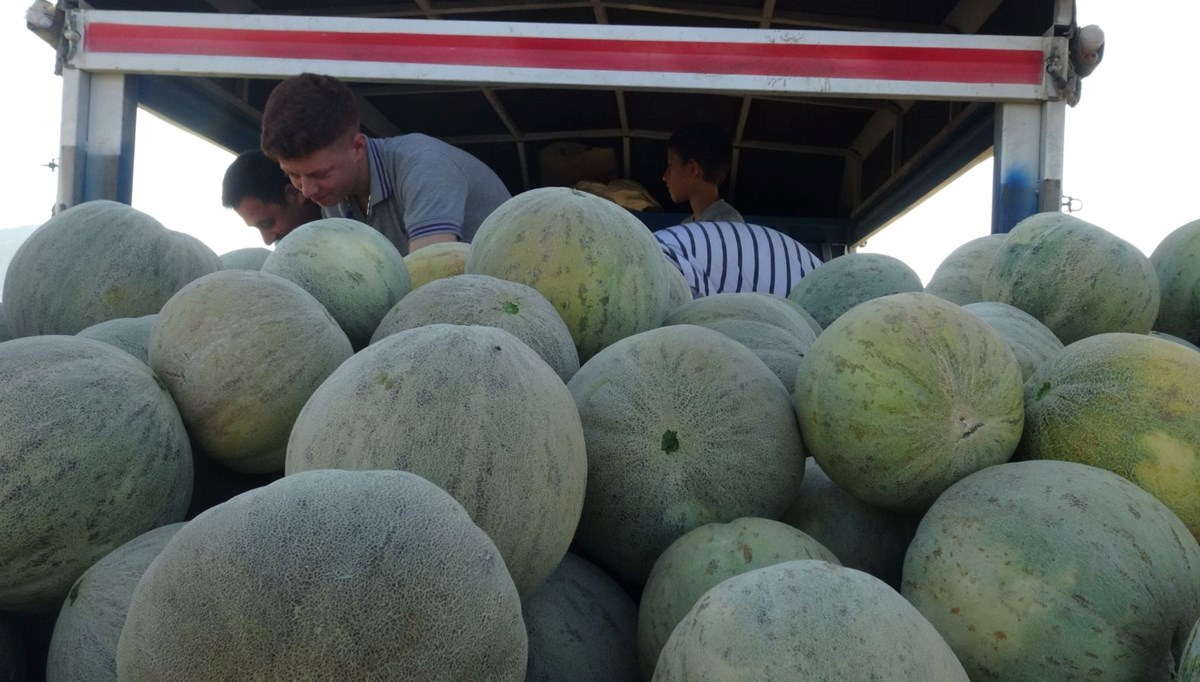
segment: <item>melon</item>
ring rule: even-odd
[[[990,265],[991,259],[1007,237],[1007,234],[992,234],[967,241],[947,255],[935,270],[924,291],[960,305],[965,305],[983,301],[983,280]]]
[[[570,332],[552,305],[537,291],[525,285],[484,275],[469,275],[463,274],[440,279],[429,283],[419,291],[415,291],[396,303],[380,322],[371,339],[373,344],[392,334],[430,324],[449,324],[490,326],[508,331],[532,348],[566,382],[579,368],[579,359]]]
[[[271,255],[272,250],[261,247],[249,247],[234,250],[218,255],[225,269],[235,269],[260,270],[267,257]]]
[[[790,291],[787,298],[809,312],[822,328],[826,328],[845,312],[865,301],[897,293],[922,291],[923,286],[917,272],[900,260],[889,255],[870,253],[851,253],[827,261],[803,277]]]
[[[13,336],[8,327],[7,318],[5,317],[3,305],[2,301],[0,301],[0,342],[10,340]]]
[[[1155,330],[1168,333],[1194,343],[1200,343],[1200,219],[1185,224],[1168,234],[1158,245],[1150,256],[1160,287],[1160,306],[1153,326]]]
[[[668,305],[667,310],[668,314],[678,309],[693,300],[692,292],[686,278],[680,270],[671,263],[666,267],[669,290]]]
[[[619,680],[636,680],[638,674],[636,641],[637,606],[616,582],[599,568],[577,555],[568,553],[546,581],[523,600],[523,614],[529,641],[529,657],[526,682],[607,682]]]
[[[1187,634],[1200,613],[1200,548],[1179,519],[1164,505],[1124,478],[1094,467],[1070,462],[1034,461],[1003,464],[973,474],[948,489],[924,516],[906,558],[902,594],[935,625],[974,680],[1170,680]]]
[[[411,282],[412,289],[416,289],[432,281],[465,273],[467,257],[470,251],[470,244],[462,242],[442,242],[428,245],[408,254],[403,257]]]
[[[863,502],[896,511],[915,512],[927,508],[945,488],[970,473],[1008,460],[1016,449],[1024,420],[1022,378],[1016,358],[996,331],[963,308],[928,293],[901,293],[868,301],[847,312],[819,336],[800,363],[796,380],[795,407],[806,445],[828,477]]]
[[[175,523],[146,532],[115,549],[88,569],[75,583],[61,606],[54,628],[47,661],[46,682],[95,681],[116,680],[116,653],[117,645],[135,587],[149,565],[184,524]]]
[[[307,223],[288,233],[288,238],[279,242],[260,268],[262,272],[279,276],[298,284],[324,305],[346,334],[355,350],[365,347],[379,323],[396,302],[411,290],[410,279],[402,256],[393,244],[379,232],[364,223],[346,218],[326,218]]]
[[[614,203],[585,192],[562,187],[544,187],[520,193],[499,206],[482,222],[474,239],[466,266],[466,273],[488,275],[530,285],[552,303],[570,329],[582,363],[603,348],[623,338],[660,326],[668,311],[670,287],[662,251],[648,228],[628,211]]]
[[[823,332],[823,328],[810,313],[801,306],[790,299],[779,297],[800,314],[816,336],[818,336]],[[772,294],[768,294],[764,292],[755,292],[765,296],[775,296]]]
[[[1149,259],[1133,245],[1097,226],[1070,215],[1056,212],[1034,214],[1018,223],[995,253],[983,282],[984,300],[1010,304],[1030,314],[1047,326],[1065,345],[1094,334],[1109,332],[1147,333],[1156,319],[1160,303],[1158,278]]]
[[[761,518],[741,518],[725,524],[707,524],[686,533],[670,545],[656,561],[643,590],[638,611],[637,643],[641,672],[644,679],[650,680],[662,649],[672,632],[705,593],[726,579],[764,567],[792,560],[813,559],[839,564],[838,558],[818,542],[799,530],[780,522]]]
[[[583,501],[588,457],[579,415],[569,392],[557,374],[531,348],[506,331],[492,327],[434,324],[391,335],[361,351],[334,372],[313,394],[301,412],[288,442],[286,468],[288,476],[311,469],[398,469],[417,473],[453,495],[497,545],[521,594],[527,594],[548,577],[567,550],[576,529]]]
[[[148,364],[149,343],[151,332],[158,314],[152,314],[135,318],[118,318],[99,323],[86,328],[75,335],[105,342],[130,354]]]
[[[690,324],[713,329],[744,345],[752,351],[776,374],[791,395],[793,391],[797,368],[800,359],[816,339],[816,335],[801,313],[784,298],[762,293],[722,293],[694,300],[669,315],[664,325]]]
[[[781,518],[783,522],[807,534],[837,556],[841,564],[870,574],[899,590],[904,557],[920,519],[920,514],[905,514],[874,507],[859,500],[835,484],[821,469],[813,457],[806,461],[804,478],[793,503]]]
[[[615,343],[584,364],[568,384],[580,413],[587,445],[587,491],[576,539],[576,548],[619,579],[638,586],[645,581],[657,557],[681,535],[704,524],[725,522],[748,516],[778,519],[791,501],[801,481],[805,453],[788,393],[776,376],[752,351],[716,331],[692,325],[673,325],[638,334]]]
[[[704,594],[672,633],[659,657],[653,678],[654,682],[748,682],[766,680],[905,680],[967,681],[968,677],[948,646],[932,625],[894,590],[868,574],[819,560],[796,560],[776,564],[730,577]]]
[[[1200,538],[1200,354],[1178,344],[1141,334],[1113,333],[1093,336],[1073,343],[1039,369],[1025,384],[1026,429],[1018,452],[1022,458],[1060,460],[1083,463],[1112,471],[1140,485],[1174,511],[1193,533]]]
[[[1165,332],[1151,331],[1149,334],[1150,336],[1162,339],[1179,344],[1187,348],[1200,352],[1200,347],[1184,339]]]
[[[1185,645],[1180,661],[1177,679],[1181,682],[1200,682],[1200,620],[1193,629]]]
[[[266,679],[524,680],[528,644],[517,591],[494,544],[451,496],[413,473],[393,471],[326,471],[304,472],[237,497],[196,517],[175,535],[148,568],[134,591],[117,648],[117,675],[123,681]]]
[[[49,334],[73,334],[93,324],[116,318],[135,317],[156,313],[177,290],[196,278],[223,269],[217,254],[192,236],[168,230],[155,219],[125,204],[103,200],[82,203],[57,214],[32,233],[19,247],[8,266],[3,288],[4,311],[13,337]]]
[[[1063,344],[1048,328],[1031,315],[1013,306],[997,302],[979,302],[964,305],[963,308],[980,318],[999,333],[1014,354],[1020,367],[1023,379],[1027,380],[1041,364],[1062,350]]]
[[[224,270],[201,278],[183,288],[165,304],[151,332],[149,364],[169,388],[193,440],[201,452],[240,472],[265,473],[283,469],[288,437],[299,412],[314,390],[353,352],[348,338],[320,302],[299,286],[283,278],[257,271]]]
[[[70,336],[35,336],[0,343],[0,473],[0,610],[35,612],[57,609],[74,581],[95,562],[126,541],[156,527],[182,520],[193,487],[191,450],[183,422],[167,390],[146,365],[122,351],[98,341]]]

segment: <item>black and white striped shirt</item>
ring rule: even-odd
[[[727,292],[765,292],[785,297],[802,277],[820,265],[819,259],[799,242],[769,227],[744,223],[706,221],[684,224],[657,230],[653,233],[660,245],[666,258],[684,274],[694,297]]]

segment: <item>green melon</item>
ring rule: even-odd
[[[703,524],[725,522],[747,516],[778,518],[788,506],[801,480],[805,454],[788,393],[771,370],[746,347],[713,330],[691,325],[676,325],[645,332],[617,342],[584,364],[568,384],[579,410],[587,443],[587,492],[575,546],[615,576],[634,584],[643,584],[658,556],[681,535]]]
[[[922,680],[949,682],[969,679],[949,647],[929,622],[889,586],[864,573],[813,559],[784,562],[741,574],[722,582],[704,594],[670,636],[656,665],[654,682],[756,682],[764,680]]]
[[[1200,343],[1200,220],[1194,220],[1176,229],[1163,239],[1151,254],[1150,259],[1159,281],[1161,298],[1157,317],[1153,325],[1154,329],[1182,338],[1192,343]]]
[[[947,487],[967,474],[1009,460],[1018,443],[1023,423],[1022,380],[1018,361],[997,332],[963,308],[927,293],[901,293],[868,301],[847,312],[817,338],[799,365],[794,398],[804,442],[827,475],[841,487],[868,504],[899,511],[921,511]]]
[[[0,301],[0,342],[10,340],[13,336],[8,327],[7,318],[5,317],[3,305],[2,301]]]
[[[146,365],[103,342],[70,336],[36,336],[0,343],[0,567],[0,609],[27,612],[57,609],[74,581],[97,560],[128,540],[148,530],[183,519],[192,487],[192,459],[187,433],[168,392]]]
[[[151,366],[170,390],[197,448],[231,468],[248,473],[264,473],[283,469],[287,440],[297,415],[317,386],[353,352],[349,340],[324,307],[306,291],[286,279],[257,271],[225,270],[198,279],[173,296],[162,309],[152,331],[149,356]]]
[[[63,603],[56,620],[47,661],[46,682],[92,681],[99,682],[116,679],[116,655],[117,645],[135,587],[147,568],[167,543],[185,524],[175,523],[146,532],[115,549],[88,569],[74,584]]]
[[[1181,682],[1200,682],[1200,621],[1197,621],[1185,645],[1180,661],[1177,679]]]
[[[223,269],[217,254],[192,236],[168,230],[155,219],[124,204],[103,200],[82,203],[54,216],[23,241],[8,266],[3,289],[4,310],[12,335],[18,337],[44,334],[73,334],[93,324],[116,318],[137,317],[154,313],[178,290],[196,278]]]
[[[884,510],[862,502],[835,484],[821,469],[813,457],[806,461],[804,479],[791,506],[780,520],[812,537],[831,551],[845,566],[868,573],[898,589],[905,555],[921,516]]]
[[[1043,365],[1025,384],[1026,429],[1018,452],[1022,458],[1066,460],[1108,469],[1138,484],[1175,512],[1196,536],[1200,538],[1200,354],[1174,343],[1146,335],[1115,333],[1093,336],[1067,346],[1060,354]]]
[[[233,250],[219,255],[219,257],[225,269],[235,269],[260,270],[267,257],[271,255],[272,250],[261,247],[250,247]]]
[[[691,290],[686,278],[681,271],[672,264],[668,264],[666,269],[669,288],[669,294],[667,310],[668,314],[679,309],[679,308],[693,300]]]
[[[936,295],[956,304],[963,305],[984,301],[983,294],[983,280],[989,267],[992,258],[1006,238],[1008,234],[992,234],[967,241],[949,254],[939,265],[924,289],[925,293]]]
[[[358,680],[473,680],[522,681],[526,671],[527,641],[518,594],[496,548],[456,501],[436,486],[411,473],[392,471],[330,471],[305,472],[239,496],[191,520],[163,549],[136,587],[117,649],[117,678],[130,682],[173,680]]]
[[[151,332],[158,314],[152,314],[135,318],[118,318],[87,327],[75,335],[104,342],[129,353],[148,365],[149,343]]]
[[[1032,315],[1047,326],[1065,345],[1094,334],[1109,332],[1147,333],[1156,319],[1160,303],[1158,278],[1149,259],[1134,246],[1099,227],[1068,214],[1048,212],[1033,215],[1017,224],[995,253],[983,282],[984,300],[1010,304]]]
[[[1103,470],[1076,463],[1037,461],[1012,463],[991,467],[964,479],[946,491],[924,516],[905,560],[903,594],[938,628],[974,680],[1170,680],[1189,630],[1200,614],[1200,547],[1171,510],[1127,480]]]
[[[757,569],[791,560],[815,559],[837,564],[838,558],[818,542],[801,531],[780,522],[761,518],[741,518],[725,524],[707,524],[686,533],[670,545],[656,561],[643,590],[638,611],[637,643],[641,672],[644,679],[650,680],[661,652],[672,632],[705,593],[726,579]]]
[[[797,367],[800,359],[816,339],[816,335],[802,314],[784,298],[756,293],[722,293],[693,300],[668,316],[663,325],[690,324],[713,329],[744,345],[756,354],[782,381],[789,394],[793,393]]]
[[[344,218],[326,218],[307,223],[289,233],[287,239],[280,241],[261,267],[262,272],[279,276],[298,284],[322,303],[346,334],[355,349],[365,348],[380,321],[395,304],[411,290],[411,283],[403,258],[393,244],[379,232],[364,223]]]
[[[1150,336],[1162,339],[1179,344],[1187,348],[1200,352],[1200,347],[1184,339],[1165,332],[1151,331],[1149,334]]]
[[[810,313],[797,303],[786,298],[779,297],[802,316],[815,335],[818,336],[823,332],[823,328]],[[769,296],[775,296],[772,294],[768,294],[764,292],[756,292],[760,295]]]
[[[468,255],[470,251],[470,244],[463,242],[444,242],[431,244],[408,254],[403,257],[414,290],[434,280],[464,274]]]
[[[523,615],[529,639],[529,658],[526,682],[607,682],[619,680],[634,681],[638,675],[636,642],[637,606],[616,582],[596,566],[569,552],[546,582],[523,600]]]
[[[571,331],[582,362],[619,339],[660,326],[668,311],[670,286],[661,249],[645,225],[621,206],[586,192],[560,187],[545,187],[518,194],[501,205],[483,221],[473,241],[465,272],[488,275],[529,285],[546,297],[555,307]]]
[[[858,304],[880,297],[903,292],[921,292],[923,287],[919,275],[899,259],[882,254],[868,253],[851,253],[828,261],[806,275],[790,291],[787,298],[809,312],[822,328],[827,328],[840,316]]]
[[[312,469],[398,469],[414,472],[442,487],[459,501],[497,545],[521,594],[526,594],[547,578],[567,550],[577,525],[584,496],[588,455],[578,412],[564,383],[534,351],[507,331],[490,327],[435,324],[391,335],[361,351],[337,370],[314,392],[297,419],[288,444],[286,468],[288,475]]]
[[[963,308],[980,318],[999,333],[1014,354],[1020,367],[1023,379],[1027,380],[1041,364],[1062,350],[1063,344],[1048,328],[1031,315],[1013,306],[997,302],[979,302],[964,305]]]
[[[493,326],[508,331],[528,345],[551,366],[565,383],[579,368],[579,359],[570,332],[552,305],[537,291],[525,285],[484,275],[464,275],[446,277],[429,283],[419,291],[415,291],[396,303],[380,322],[371,339],[373,344],[392,334],[431,324],[447,324]]]

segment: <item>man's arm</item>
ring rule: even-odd
[[[409,253],[414,252],[426,246],[437,243],[452,242],[456,242],[458,239],[456,235],[451,233],[438,233],[416,238],[409,242]]]

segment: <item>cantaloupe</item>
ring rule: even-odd
[[[314,392],[297,419],[288,444],[286,467],[288,476],[311,469],[399,469],[419,474],[452,494],[497,545],[520,592],[525,595],[546,579],[566,552],[574,534],[583,502],[588,457],[578,411],[562,379],[530,348],[508,332],[492,327],[434,324],[391,335],[365,349],[343,364]]]
[[[1151,331],[1149,334],[1150,336],[1162,339],[1179,344],[1187,348],[1200,352],[1200,347],[1195,344],[1177,336],[1165,332],[1155,331]]]
[[[0,342],[7,341],[13,337],[8,327],[7,318],[5,317],[3,305],[2,301],[0,301]]]
[[[983,283],[984,300],[1010,304],[1030,314],[1047,326],[1065,345],[1094,334],[1110,332],[1148,333],[1157,316],[1160,302],[1158,277],[1150,260],[1136,247],[1100,227],[1065,213],[1047,212],[1028,217],[1014,227],[993,256]]]
[[[1015,356],[1020,367],[1023,379],[1027,380],[1041,364],[1062,350],[1063,344],[1048,328],[1031,315],[1013,306],[997,302],[978,302],[964,305],[964,309],[980,318],[999,333]]]
[[[988,235],[969,240],[948,254],[935,270],[924,291],[960,305],[965,305],[983,301],[983,280],[990,265],[991,258],[1006,238],[1007,233]]]
[[[1129,481],[1104,470],[1069,462],[1038,461],[1006,463],[973,474],[948,489],[924,516],[905,560],[903,594],[942,634],[974,680],[1170,680],[1189,629],[1200,615],[1200,547],[1177,517],[1161,503]]]
[[[428,245],[408,254],[403,257],[410,278],[412,289],[416,289],[432,281],[465,273],[466,262],[470,249],[470,244],[462,242],[442,242]]]
[[[0,609],[30,613],[57,609],[73,583],[90,566],[119,545],[148,530],[183,519],[192,488],[192,462],[188,434],[169,393],[145,364],[103,342],[71,336],[36,336],[0,343],[0,567]]]
[[[614,580],[593,564],[569,552],[547,580],[523,600],[523,614],[529,641],[529,662],[526,677],[527,682],[609,682],[615,680],[635,680],[638,674],[636,641],[637,607],[632,599]]]
[[[670,287],[661,249],[645,225],[624,208],[594,195],[563,187],[544,187],[517,194],[493,211],[480,225],[468,256],[466,273],[492,276],[526,284],[537,290],[554,305],[571,332],[582,362],[619,339],[660,326],[668,311]]]
[[[166,544],[185,524],[174,523],[146,532],[118,547],[90,567],[72,586],[58,613],[47,659],[46,682],[116,681],[116,649],[135,587],[147,568]]]
[[[1200,682],[1200,620],[1193,629],[1184,647],[1179,666],[1177,678],[1179,682]]]
[[[484,275],[470,275],[462,274],[439,279],[406,296],[392,307],[380,322],[371,339],[372,344],[392,334],[430,324],[447,324],[493,326],[508,331],[528,345],[553,368],[565,383],[579,368],[579,359],[570,332],[552,305],[537,291],[525,285]]]
[[[135,318],[118,318],[93,325],[80,331],[75,335],[104,342],[129,353],[148,365],[149,341],[154,322],[157,318],[157,313]]]
[[[307,223],[288,233],[287,239],[280,241],[261,267],[262,272],[279,276],[296,283],[322,303],[344,331],[355,349],[365,347],[379,323],[396,302],[411,290],[410,279],[402,256],[393,244],[379,232],[359,221],[345,218],[326,218]]]
[[[907,514],[886,510],[866,504],[838,486],[822,471],[814,458],[806,460],[804,479],[791,506],[780,520],[808,535],[823,545],[837,557],[844,566],[865,572],[899,589],[904,556],[920,521],[920,514]]]
[[[672,633],[658,661],[653,680],[657,682],[748,682],[766,680],[893,680],[966,681],[968,677],[948,646],[932,625],[894,590],[866,573],[816,560],[797,560],[776,564],[732,577],[706,592]]]
[[[643,679],[650,680],[663,647],[676,627],[705,593],[726,579],[757,569],[791,560],[815,559],[837,564],[837,557],[813,538],[786,524],[763,518],[741,518],[725,524],[707,524],[686,533],[670,545],[656,561],[643,590],[638,610],[637,638],[640,667]]]
[[[1168,333],[1194,343],[1200,343],[1200,249],[1200,219],[1185,224],[1168,234],[1151,253],[1150,260],[1156,273],[1160,288],[1160,306],[1153,326],[1155,330]]]
[[[776,376],[752,351],[716,331],[692,325],[674,325],[631,336],[612,345],[584,364],[568,384],[578,406],[587,444],[587,487],[585,503],[575,540],[576,548],[618,578],[635,585],[643,584],[658,556],[681,535],[703,524],[725,522],[747,516],[778,518],[789,505],[802,477],[805,453],[788,393]]]
[[[154,314],[178,290],[196,278],[223,269],[218,256],[203,243],[189,235],[168,230],[155,219],[125,204],[104,200],[81,203],[50,218],[21,244],[8,266],[3,289],[4,310],[12,335],[74,334],[88,326],[111,319]]]
[[[117,673],[121,681],[298,679],[487,680],[521,682],[526,671],[527,639],[516,589],[495,546],[448,494],[415,474],[395,471],[327,471],[304,472],[239,496],[196,517],[174,536],[147,570],[135,590],[117,648]]]
[[[1017,445],[1024,421],[1022,379],[1018,362],[996,330],[960,307],[929,293],[904,293],[870,300],[845,313],[819,336],[799,364],[794,404],[806,445],[826,474],[838,485],[866,503],[897,511],[916,512],[928,507],[943,490],[971,472],[1009,460]]]
[[[351,344],[337,323],[317,300],[293,282],[270,274],[244,270],[222,270],[191,283],[166,302],[153,328],[149,355],[150,365],[170,390],[194,442],[203,453],[236,470],[253,474],[283,469],[287,440],[297,415],[316,387],[352,354]]]
[[[260,270],[263,263],[273,251],[262,247],[249,247],[234,250],[220,254],[219,257],[225,269],[235,269]]]
[[[822,328],[826,328],[841,315],[860,303],[879,297],[905,292],[920,292],[923,288],[920,278],[907,264],[892,256],[872,253],[851,253],[828,261],[806,275],[789,291],[788,298],[811,314]]]
[[[1093,336],[1071,344],[1035,372],[1025,385],[1026,428],[1018,451],[1021,458],[1062,460],[1088,464],[1115,472],[1150,492],[1181,518],[1194,535],[1200,536],[1200,354],[1178,344],[1141,334],[1115,333]]]
[[[677,310],[684,305],[693,300],[691,290],[686,278],[681,271],[672,264],[668,264],[666,269],[669,289],[668,306],[667,308],[668,314]]]
[[[816,334],[800,312],[784,298],[762,293],[722,293],[694,300],[673,312],[665,321],[664,325],[691,324],[715,330],[744,345],[755,353],[780,379],[789,393],[793,392],[798,362],[815,340]]]

